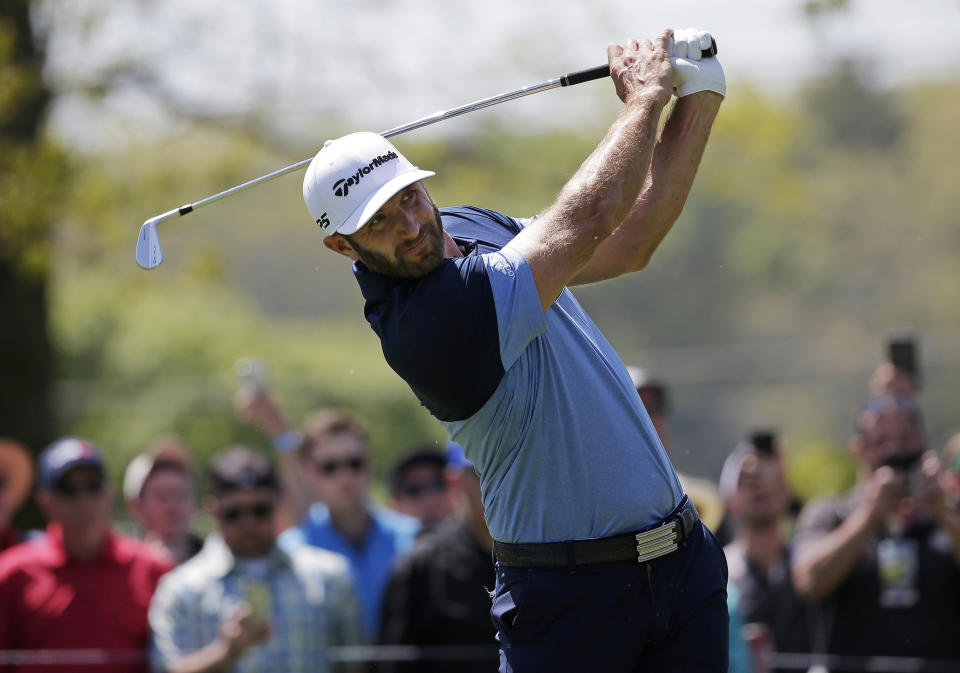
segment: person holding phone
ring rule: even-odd
[[[886,358],[877,368],[871,378],[869,386],[869,394],[874,397],[889,395],[900,397],[916,397],[920,389],[922,378],[919,353],[918,340],[912,333],[896,332],[887,337]]]
[[[299,430],[291,425],[276,400],[262,381],[242,384],[234,400],[238,415],[269,437],[276,451],[281,482],[292,519],[278,541],[286,548],[304,544],[332,551],[347,558],[354,576],[368,641],[375,641],[379,634],[379,619],[383,594],[396,559],[411,549],[422,525],[417,518],[377,504],[371,496],[372,465],[366,430],[358,418],[336,408],[317,409],[306,416]]]
[[[894,656],[960,660],[960,610],[956,598],[960,593],[960,522],[947,500],[940,481],[941,467],[937,455],[927,451],[921,412],[913,398],[889,396],[871,399],[859,415],[849,448],[861,466],[858,486],[840,498],[828,498],[810,502],[800,515],[794,534],[795,560],[793,574],[798,592],[816,605],[815,629],[811,636],[818,651],[850,656]]]
[[[162,579],[150,607],[150,624],[153,635],[153,668],[170,673],[281,671],[292,673],[330,671],[326,647],[363,643],[363,629],[349,565],[343,556],[306,546],[286,551],[278,547],[274,525],[280,487],[273,468],[267,458],[240,446],[216,455],[209,468],[211,494],[204,503],[218,530],[208,537],[201,552]]]

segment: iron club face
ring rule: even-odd
[[[149,219],[143,223],[138,236],[135,255],[138,265],[145,269],[153,269],[163,261],[164,257],[157,230],[157,224],[166,219],[181,214],[182,208],[172,210]]]
[[[159,265],[163,260],[163,255],[156,227],[156,218],[152,218],[144,222],[140,230],[136,250],[136,261],[143,269],[152,269]]]

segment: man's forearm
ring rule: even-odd
[[[644,188],[621,227],[633,228],[636,251],[640,263],[644,266],[681,213],[688,197],[723,97],[713,92],[702,92],[678,100],[665,124],[656,148]]]
[[[573,284],[589,283],[607,279],[644,268],[652,255],[681,213],[689,194],[723,97],[713,92],[701,92],[677,100],[658,139],[642,189],[626,217],[610,237],[599,246],[591,259],[573,280]]]
[[[616,228],[630,210],[639,193],[649,167],[656,138],[656,130],[663,103],[651,96],[636,99],[624,109],[601,143],[567,183],[552,206],[538,219],[535,226],[525,229],[507,245],[519,251],[531,265],[544,308],[550,304],[575,275],[594,255],[597,248]]]
[[[289,511],[289,525],[296,526],[304,519],[312,503],[302,473],[304,469],[314,469],[305,466],[298,450],[277,453],[278,470],[283,488],[283,500]]]
[[[798,592],[807,600],[822,600],[831,594],[848,576],[873,533],[874,525],[869,513],[864,509],[858,509],[839,526],[814,545],[809,551],[798,558],[793,570],[794,582]]]

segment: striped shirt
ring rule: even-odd
[[[248,574],[246,564],[238,563],[220,536],[215,534],[208,537],[200,553],[162,578],[150,607],[149,619],[153,635],[151,663],[155,671],[163,671],[183,656],[199,650],[216,639],[221,622],[229,618],[240,602],[258,594],[250,589],[259,583],[265,583],[259,594],[266,597],[272,634],[268,641],[249,650],[228,670],[239,673],[273,670],[292,673],[329,671],[330,665],[325,653],[326,647],[362,643],[364,636],[352,579],[346,560],[337,554],[306,546],[286,551],[275,546],[263,565],[265,571],[263,579]]]

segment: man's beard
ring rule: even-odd
[[[346,236],[351,246],[365,266],[372,271],[382,274],[400,278],[415,279],[426,276],[440,265],[444,257],[444,244],[442,222],[438,208],[434,205],[433,209],[435,220],[429,223],[422,223],[419,237],[411,242],[405,242],[397,246],[394,252],[395,259],[391,259],[385,255],[365,248],[357,243],[352,236]],[[419,260],[406,259],[404,253],[412,246],[420,242],[422,237],[427,239],[423,242],[423,254]]]

